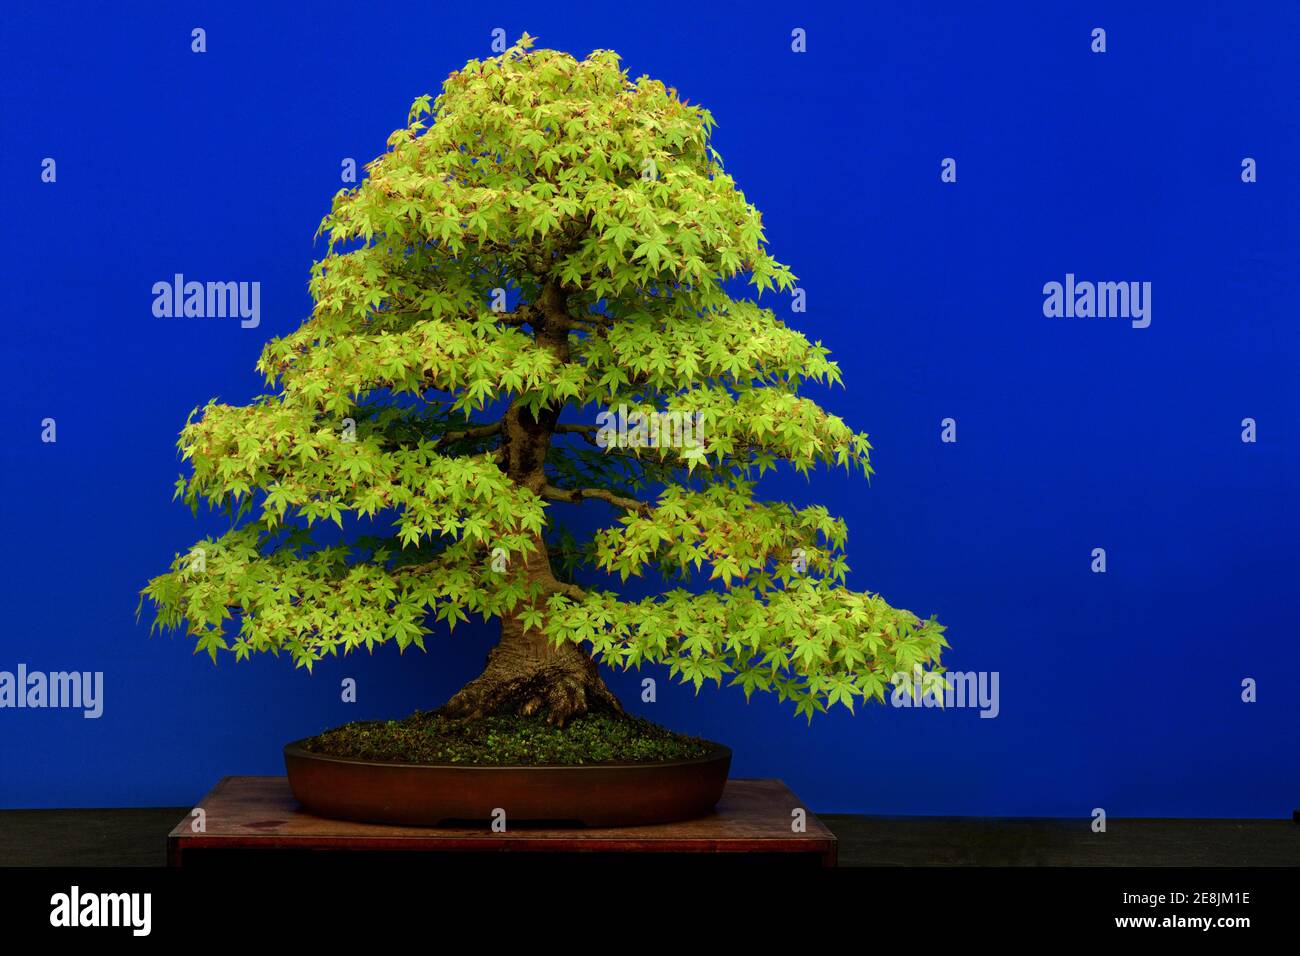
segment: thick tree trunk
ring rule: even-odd
[[[524,631],[517,618],[503,618],[501,640],[489,654],[485,671],[459,691],[438,712],[448,717],[478,717],[509,714],[541,717],[560,727],[588,712],[622,712],[621,705],[601,679],[595,663],[581,647],[571,644],[554,647],[541,635]]]
[[[540,632],[526,630],[516,615],[506,615],[501,618],[501,639],[488,656],[485,671],[454,695],[438,712],[450,717],[476,717],[505,714],[535,715],[561,726],[589,711],[622,712],[621,705],[601,679],[596,664],[579,644],[554,645]],[[536,415],[514,404],[504,414],[500,460],[503,470],[518,484],[540,494],[546,483],[544,464],[559,409],[545,408]],[[551,321],[539,321],[533,333],[538,344],[550,349],[562,362],[568,359],[567,328],[563,322],[565,315],[558,289],[548,285],[537,303],[539,313]],[[556,583],[544,544],[539,538],[536,548],[525,560],[525,572],[529,580]]]

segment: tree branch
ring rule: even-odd
[[[559,326],[569,331],[578,331],[589,332],[606,329],[612,327],[614,321],[601,316],[575,316],[569,315],[557,320],[553,319]]]
[[[495,320],[511,327],[534,323],[539,317],[537,312],[531,304],[522,304],[512,312],[496,314]]]
[[[485,425],[471,427],[463,430],[445,433],[440,439],[435,447],[441,449],[457,441],[465,439],[474,439],[486,437],[500,433],[503,423],[500,421]]]
[[[580,587],[576,585],[552,579],[553,580],[543,582],[548,591],[564,595],[575,601],[582,601],[586,596],[586,592]]]
[[[541,490],[541,498],[568,503],[580,503],[585,500],[595,499],[605,501],[616,506],[636,513],[642,516],[648,515],[651,509],[649,503],[618,495],[606,489],[595,488],[563,489],[547,484]]]
[[[594,425],[574,424],[566,424],[562,423],[556,425],[552,431],[557,434],[579,434],[589,443],[596,445],[596,439],[595,437],[599,430],[599,426]]]

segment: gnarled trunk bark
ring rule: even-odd
[[[455,694],[438,712],[450,717],[478,717],[503,714],[538,716],[560,726],[589,711],[622,711],[621,705],[600,677],[596,664],[581,646],[569,643],[555,647],[542,632],[525,629],[518,615],[502,616],[500,641],[489,654],[484,672]],[[500,459],[503,470],[518,484],[540,494],[546,483],[544,463],[559,412],[558,408],[543,408],[536,416],[520,405],[513,405],[504,413]],[[568,334],[562,300],[556,287],[546,286],[537,304],[541,317],[534,332],[537,343],[551,350],[562,362],[568,359]],[[529,580],[556,583],[543,541],[539,539],[533,552],[525,558],[525,572]]]
[[[450,717],[478,717],[507,714],[541,717],[560,727],[589,711],[622,713],[621,705],[600,677],[594,660],[578,645],[566,644],[556,648],[542,635],[524,630],[516,617],[502,619],[502,635],[499,643],[489,654],[484,672],[460,690],[438,712]]]

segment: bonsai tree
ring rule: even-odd
[[[191,414],[178,443],[191,472],[176,483],[177,498],[230,511],[232,531],[200,542],[144,588],[159,628],[184,628],[199,653],[285,653],[307,670],[324,657],[385,644],[423,649],[431,628],[477,616],[500,621],[500,638],[481,673],[440,708],[445,716],[536,715],[560,725],[591,709],[620,710],[595,661],[625,669],[655,662],[697,689],[708,680],[776,694],[804,714],[882,696],[898,672],[941,672],[942,626],[845,586],[845,525],[823,508],[760,501],[755,484],[769,470],[839,466],[871,475],[868,438],[799,393],[805,382],[840,383],[827,351],[729,287],[789,291],[795,277],[768,253],[761,221],[710,146],[714,117],[655,79],[629,80],[614,52],[596,51],[584,60],[534,46],[527,34],[509,51],[450,74],[438,98],[420,97],[359,186],[339,192],[320,228],[329,246],[311,272],[312,315],[298,330],[265,346],[258,365],[271,392],[242,407],[211,402]],[[609,587],[646,574],[668,590],[627,600]]]

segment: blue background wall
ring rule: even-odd
[[[429,655],[378,652],[320,666],[313,678],[274,658],[214,667],[181,639],[151,638],[134,617],[137,589],[211,527],[171,502],[176,434],[190,408],[214,396],[242,403],[260,390],[253,366],[264,341],[305,319],[313,232],[338,187],[341,158],[372,159],[415,98],[488,46],[495,26],[577,54],[614,47],[634,76],[649,72],[712,110],[720,123],[715,143],[808,293],[809,313],[789,318],[838,356],[848,388],[816,396],[872,436],[878,473],[871,485],[836,474],[781,480],[770,490],[795,502],[822,502],[849,521],[852,584],[949,624],[952,669],[1000,672],[1001,715],[876,708],[804,722],[775,701],[661,683],[658,704],[640,704],[636,674],[611,679],[631,708],[674,727],[732,743],[738,776],[782,776],[816,809],[903,813],[1280,816],[1300,804],[1298,546],[1300,214],[1300,16],[1295,5],[1119,4],[864,6],[645,4],[472,5],[312,3],[302,15],[253,3],[159,4],[149,13],[33,2],[9,13],[1,54],[6,434],[3,449],[4,614],[0,669],[105,671],[105,716],[87,721],[76,711],[0,710],[0,806],[187,804],[225,773],[279,773],[281,743],[350,719],[398,715],[440,702],[476,672],[493,637],[486,627],[431,639]],[[178,271],[192,278],[261,281],[263,323],[153,318],[151,286]],[[1087,279],[1152,281],[1152,324],[1043,317],[1041,286],[1070,272]],[[941,158],[958,159],[958,183],[940,183]],[[359,703],[339,702],[345,676],[359,680]],[[942,418],[958,420],[958,443],[939,442]],[[208,53],[190,53],[192,27],[207,29]],[[790,52],[791,28],[808,30],[808,53]],[[40,442],[42,418],[58,419],[58,443]],[[39,181],[44,156],[58,160],[57,184]],[[1090,572],[1092,548],[1107,549],[1108,573]],[[1108,53],[1090,52],[1090,31],[1108,30]],[[1258,703],[1240,701],[1243,678],[1259,680]],[[1258,160],[1259,182],[1240,181],[1244,156]],[[1242,443],[1240,421],[1258,420],[1259,442]]]

